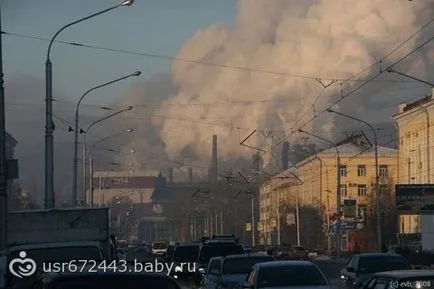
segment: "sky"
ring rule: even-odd
[[[94,141],[133,127],[134,133],[116,138],[117,143],[106,143],[120,153],[98,156],[96,167],[109,170],[111,160],[121,165],[119,169],[152,170],[167,172],[171,167],[181,179],[192,166],[199,177],[206,177],[210,160],[212,135],[219,135],[219,173],[249,167],[254,149],[239,144],[254,130],[246,145],[267,151],[262,155],[268,164],[274,166],[272,159],[278,159],[279,147],[284,139],[293,144],[301,141],[301,135],[293,132],[302,128],[338,141],[353,131],[354,123],[324,112],[330,104],[336,109],[377,124],[386,123],[393,128],[381,130],[382,145],[397,141],[391,118],[401,101],[415,101],[432,91],[425,85],[386,72],[371,78],[400,58],[405,57],[394,68],[429,81],[433,76],[434,50],[432,42],[421,49],[415,48],[433,35],[434,27],[434,0],[419,1],[389,0],[182,0],[136,0],[132,6],[119,8],[68,28],[56,40],[84,44],[94,49],[56,43],[52,47],[55,135],[55,188],[67,198],[71,191],[73,134],[67,129],[73,121],[75,103],[88,89],[140,70],[142,75],[97,90],[88,95],[80,108],[80,127],[85,128],[93,120],[109,113],[100,106],[110,106],[114,109],[134,105],[133,110],[104,122],[89,135]],[[64,25],[118,4],[118,0],[2,0],[3,52],[6,92],[7,130],[18,139],[17,153],[20,163],[20,180],[28,188],[34,186],[40,198],[43,192],[42,170],[44,153],[44,108],[45,78],[44,65],[49,39]],[[171,61],[173,57],[192,61]],[[418,30],[429,21],[431,26]],[[135,149],[134,157],[130,154],[131,148]]]
[[[171,57],[175,56],[181,45],[200,28],[219,22],[229,22],[234,19],[236,1],[230,0],[211,1],[189,0],[180,1],[162,0],[137,0],[132,6],[119,8],[71,27],[58,36],[57,40],[81,43],[108,48],[150,53]],[[53,44],[52,54],[54,91],[61,91],[65,98],[74,101],[88,89],[97,85],[128,74],[138,70],[142,72],[141,78],[146,79],[154,74],[169,71],[171,62],[167,60],[85,48],[80,48],[62,44]],[[2,31],[50,39],[58,29],[68,23],[117,4],[118,0],[37,0],[2,0]],[[6,81],[27,74],[40,79],[44,79],[44,64],[48,42],[37,40],[5,35],[3,42],[4,71]],[[135,80],[127,80],[96,92],[86,99],[86,103],[104,104],[112,102]]]

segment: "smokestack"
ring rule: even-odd
[[[173,168],[169,168],[168,175],[170,185],[171,184],[173,183]]]
[[[284,171],[288,169],[289,159],[289,142],[285,141],[282,146],[281,158],[281,162],[282,170]]]
[[[218,155],[217,154],[218,150],[217,149],[217,135],[213,135],[212,138],[212,151],[211,170],[211,174],[210,178],[212,183],[217,183],[217,175],[218,171],[217,162]]]
[[[189,167],[191,168],[188,168],[188,179],[190,183],[193,183],[193,168]]]
[[[256,153],[252,155],[252,170],[256,171],[260,171],[261,167],[261,162],[259,153]]]

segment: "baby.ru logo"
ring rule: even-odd
[[[9,270],[11,274],[19,278],[28,277],[34,274],[35,273],[37,268],[36,263],[33,259],[29,258],[25,258],[27,257],[27,253],[25,251],[21,251],[20,253],[19,251],[19,258],[13,258],[9,264]]]

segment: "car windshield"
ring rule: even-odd
[[[320,272],[315,266],[311,265],[306,265],[304,266],[277,266],[261,268],[259,272],[258,281],[258,288],[275,287],[309,286],[320,286],[327,285],[327,282],[324,278]]]
[[[72,246],[70,247],[62,247],[46,248],[30,249],[26,249],[27,257],[33,259],[36,263],[40,264],[47,261],[54,262],[61,262],[73,260],[93,260],[97,261],[101,260],[101,253],[99,248],[95,246]],[[9,254],[9,259],[19,258],[19,253],[21,250],[13,251]]]
[[[251,270],[254,265],[258,263],[274,261],[274,258],[266,256],[262,256],[260,257],[253,257],[237,258],[227,259],[224,261],[222,273],[226,275],[241,274],[248,274]]]
[[[168,246],[164,243],[154,243],[152,247],[154,248],[152,249],[163,250],[161,249],[166,249],[167,247]]]
[[[138,288],[151,289],[178,289],[177,285],[170,280],[161,278],[147,278],[139,277],[107,276],[103,277],[91,276],[93,277],[83,277],[71,279],[63,280],[61,281],[53,288],[58,289],[96,289],[94,288],[103,289],[134,289]]]
[[[389,271],[397,270],[410,269],[410,267],[406,260],[402,257],[386,256],[376,256],[374,257],[361,257],[359,263],[359,271],[362,273],[373,273]]]
[[[199,250],[199,246],[195,245],[191,245],[193,246],[180,246],[176,247],[176,248],[173,255],[173,261],[180,262],[192,262],[196,261],[198,256]]]
[[[200,254],[199,259],[202,262],[208,262],[211,258],[215,257],[232,255],[243,254],[244,254],[244,252],[243,248],[239,245],[228,244],[228,245],[224,244],[226,245],[221,245],[205,246],[200,250]]]

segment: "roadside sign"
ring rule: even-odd
[[[246,232],[250,232],[252,229],[251,223],[246,223],[245,228]]]
[[[396,195],[396,205],[398,213],[403,214],[413,214],[430,213],[434,213],[434,184],[412,184],[408,185],[395,185]]]

